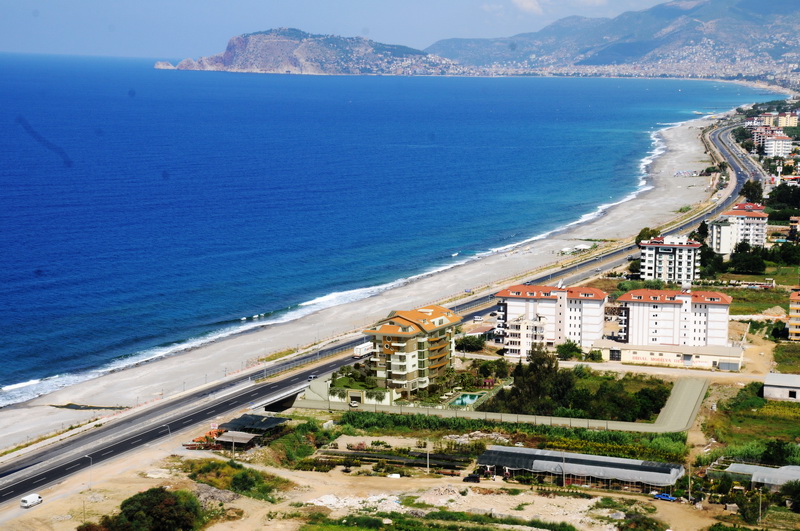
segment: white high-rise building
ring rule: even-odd
[[[752,203],[736,204],[733,209],[722,213],[718,219],[713,221],[709,225],[709,244],[714,252],[728,256],[732,253],[738,243],[745,242],[752,246],[764,246],[766,242],[767,225],[769,216],[764,211],[764,205]]]
[[[620,334],[622,341],[634,345],[650,346],[661,345],[690,346],[728,346],[728,318],[732,297],[718,292],[655,290],[640,289],[626,293],[617,300],[626,311],[626,322],[621,323],[622,327]]]
[[[678,284],[690,283],[699,276],[700,260],[699,252],[701,244],[684,236],[665,236],[641,241],[639,245],[641,250],[641,265],[640,272],[642,279],[651,280],[657,279]]]
[[[572,340],[583,348],[589,348],[594,342],[602,337],[603,331],[607,294],[600,289],[584,287],[562,288],[547,286],[523,285],[510,286],[496,294],[498,300],[497,337],[504,345],[507,357],[513,358],[524,358],[530,350],[533,344],[556,345]]]

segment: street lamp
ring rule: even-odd
[[[87,457],[90,461],[89,472],[88,489],[91,490],[91,469],[93,465],[93,461],[91,456],[87,454],[84,456]]]
[[[167,427],[168,431],[168,436],[172,437],[171,436],[171,432],[170,428],[168,424],[167,424],[163,425],[163,426]]]

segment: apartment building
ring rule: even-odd
[[[777,135],[767,136],[764,140],[764,156],[770,158],[779,157],[784,158],[788,157],[792,152],[793,147],[791,138],[782,134]]]
[[[406,396],[435,383],[452,364],[451,357],[455,349],[455,329],[463,320],[450,309],[440,306],[433,305],[409,311],[394,311],[363,333],[371,337],[372,353],[367,364],[371,373],[377,380],[379,386],[396,390]]]
[[[789,335],[789,339],[793,341],[800,341],[800,291],[796,291],[791,293],[789,301],[789,318],[788,323]]]
[[[602,337],[607,293],[595,288],[581,287],[562,288],[547,286],[523,285],[510,286],[496,294],[498,305],[496,340],[503,344],[507,357],[511,359],[524,359],[534,344],[555,345],[571,340],[585,348],[590,348],[593,343]]]
[[[638,345],[678,345],[685,346],[728,345],[728,317],[732,297],[718,292],[661,290],[640,289],[626,293],[616,301],[627,310],[627,322],[620,322],[620,337],[627,343]]]
[[[701,244],[684,236],[665,236],[647,240],[640,241],[641,257],[641,266],[640,273],[643,279],[648,280],[656,279],[676,283],[690,283],[699,276],[700,260],[699,252]]]
[[[768,216],[764,211],[764,205],[752,203],[736,204],[733,209],[724,212],[715,220],[709,223],[709,245],[714,252],[727,256],[731,254],[738,243],[745,242],[752,246],[764,247],[766,243]]]

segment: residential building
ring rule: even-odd
[[[718,219],[709,223],[709,245],[714,252],[728,256],[732,253],[738,243],[745,242],[752,246],[764,247],[766,243],[768,215],[764,211],[764,206],[756,203],[744,203],[735,205],[733,209],[723,212]]]
[[[775,124],[779,127],[798,127],[798,116],[794,113],[780,113]]]
[[[684,236],[665,236],[647,240],[640,241],[641,257],[641,263],[640,274],[643,279],[648,280],[660,279],[666,282],[679,283],[690,283],[699,276],[700,260],[699,252],[701,244]]]
[[[795,291],[790,294],[788,324],[789,335],[789,339],[793,341],[800,341],[800,291]]]
[[[784,158],[788,157],[792,151],[792,141],[790,137],[783,135],[774,135],[768,136],[764,139],[764,156],[770,158],[779,157]]]
[[[407,396],[436,382],[452,364],[451,356],[455,349],[454,339],[456,326],[463,320],[451,310],[437,305],[432,305],[409,311],[392,311],[389,316],[363,332],[371,337],[373,348],[368,364],[371,373],[377,380],[379,386],[397,390]]]
[[[800,402],[800,375],[793,374],[768,373],[765,379],[763,390],[763,395],[765,399],[772,400]]]
[[[628,309],[627,323],[621,323],[620,335],[621,341],[634,345],[672,345],[693,347],[711,345],[728,346],[728,318],[732,297],[718,292],[638,289],[629,292],[616,299],[619,304]]]
[[[557,345],[572,340],[583,348],[590,348],[593,342],[602,337],[603,332],[605,305],[607,301],[607,293],[595,288],[582,287],[560,288],[548,286],[535,286],[522,284],[509,287],[497,293],[498,307],[496,339],[504,345],[506,354],[510,358],[524,358],[534,344]]]

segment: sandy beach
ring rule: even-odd
[[[692,177],[690,172],[702,170],[712,164],[700,139],[701,129],[714,121],[705,117],[662,131],[667,150],[649,168],[648,184],[653,187],[632,200],[610,208],[602,216],[510,251],[482,258],[357,302],[329,308],[287,323],[270,325],[256,331],[230,337],[183,353],[97,378],[0,410],[0,425],[4,426],[3,447],[9,447],[96,417],[114,414],[115,410],[103,409],[76,410],[53,407],[70,403],[89,406],[134,407],[174,395],[226,377],[245,368],[249,362],[270,352],[306,345],[361,329],[395,309],[407,309],[450,298],[471,289],[477,293],[499,291],[505,280],[548,267],[558,268],[558,262],[567,260],[558,250],[592,240],[622,240],[632,238],[643,226],[656,227],[682,215],[677,210],[709,200],[711,194],[709,177]],[[546,203],[535,207],[547,208]]]

